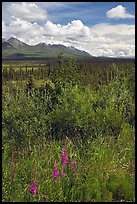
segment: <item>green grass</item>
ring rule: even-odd
[[[15,151],[15,161],[12,161],[12,154],[5,145],[4,147],[3,158],[3,168],[2,172],[3,180],[2,190],[3,194],[3,201],[9,202],[18,202],[22,201],[27,202],[38,200],[36,201],[59,202],[70,202],[74,201],[77,202],[108,201],[110,202],[114,200],[119,201],[121,200],[126,201],[135,201],[134,182],[134,161],[133,156],[129,157],[129,154],[134,155],[133,147],[134,145],[134,133],[130,127],[126,126],[123,131],[128,130],[128,135],[125,135],[127,140],[122,141],[126,147],[125,149],[117,143],[116,144],[113,138],[108,137],[104,140],[101,136],[94,142],[89,140],[87,146],[83,146],[78,143],[74,144],[70,139],[66,139],[65,142],[67,152],[69,159],[66,167],[61,164],[61,154],[63,151],[64,142],[60,142],[54,141],[50,142],[46,141],[42,145],[41,141],[30,150],[24,149],[21,151]],[[59,177],[55,184],[52,174],[54,167],[54,161],[56,160],[59,171]],[[33,195],[29,191],[31,181],[36,181],[37,187],[37,196]],[[76,168],[72,169],[71,163],[74,158],[76,161]],[[60,174],[63,169],[65,173],[65,177],[62,178]],[[121,142],[122,135],[119,135],[119,142]],[[34,164],[36,161],[36,168],[34,171]],[[13,150],[10,146],[10,150]]]

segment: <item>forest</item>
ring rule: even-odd
[[[134,60],[129,60],[109,61],[105,60],[95,61],[77,61],[73,58],[65,59],[61,54],[57,60],[27,61],[22,61],[10,62],[3,61],[2,68],[2,202],[109,202],[116,201],[120,202],[131,201],[135,201],[135,64]]]

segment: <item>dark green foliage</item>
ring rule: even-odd
[[[130,90],[134,85],[128,86],[132,83],[130,79],[133,75],[133,72],[129,73],[128,78],[123,76],[123,71],[119,71],[117,67],[113,66],[111,70],[114,76],[111,81],[107,85],[103,85],[98,87],[97,91],[93,91],[89,86],[81,86],[78,79],[77,72],[77,68],[73,60],[68,62],[70,63],[66,66],[63,64],[53,77],[53,82],[50,80],[45,81],[40,87],[35,88],[34,83],[34,79],[32,74],[29,79],[26,90],[27,96],[32,96],[27,99],[23,93],[21,89],[16,90],[16,88],[13,88],[16,96],[14,101],[12,96],[10,96],[11,101],[9,107],[11,106],[11,115],[16,113],[12,108],[12,103],[18,103],[19,109],[21,113],[16,112],[20,120],[19,125],[21,125],[21,121],[28,120],[27,115],[24,120],[21,115],[19,115],[24,113],[24,103],[30,118],[32,117],[30,111],[35,114],[38,121],[39,121],[39,115],[41,112],[41,118],[44,118],[45,122],[44,123],[47,128],[47,132],[49,137],[58,138],[66,136],[71,137],[73,139],[80,136],[85,142],[85,137],[97,138],[98,134],[100,133],[107,136],[108,135],[115,137],[117,137],[121,131],[121,127],[124,122],[128,122],[132,127],[134,124],[134,111],[135,113],[133,100],[134,94],[134,89]],[[16,127],[16,125],[10,125],[8,122],[9,128],[12,126]],[[27,130],[29,125],[25,125]],[[13,130],[9,129],[9,133],[13,131]],[[13,116],[10,117],[13,119]],[[16,100],[18,96],[18,100]]]
[[[28,95],[32,95],[32,92],[34,88],[34,77],[31,75],[30,75],[27,86],[26,87],[26,93],[27,97]]]

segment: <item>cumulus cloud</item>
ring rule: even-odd
[[[30,21],[41,20],[47,20],[48,16],[47,12],[46,11],[46,10],[41,9],[43,8],[38,7],[36,3],[28,2],[20,2],[22,3],[14,2],[16,3],[12,3],[8,8],[9,14],[10,12],[12,16],[13,15],[24,20]]]
[[[11,19],[11,20],[10,24],[6,26],[5,24],[2,24],[3,28],[1,29],[5,31],[3,31],[3,36],[4,34],[5,38],[7,38],[11,37],[11,33],[12,33],[12,37],[13,35],[23,39],[28,40],[29,38],[33,38],[34,37],[35,39],[35,36],[39,36],[39,38],[42,33],[41,34],[42,27],[39,26],[36,22],[32,23],[21,19],[14,16]]]
[[[56,36],[64,36],[64,35],[68,37],[68,36],[71,37],[75,36],[75,38],[79,36],[86,36],[90,35],[90,29],[86,26],[79,20],[74,20],[72,21],[66,25],[57,24],[51,23],[53,22],[47,21],[44,25],[44,30],[46,31],[45,34]]]
[[[97,56],[104,56],[117,57],[124,56],[131,57],[135,56],[135,25],[121,24],[114,25],[106,23],[102,23],[94,25],[90,27],[85,25],[82,21],[77,19],[73,20],[65,25],[57,24],[50,21],[45,18],[44,19],[45,13],[39,15],[34,13],[31,17],[28,17],[26,13],[26,17],[23,17],[23,11],[20,15],[18,10],[14,13],[12,9],[12,15],[8,24],[2,21],[2,35],[7,39],[12,36],[17,38],[22,41],[28,44],[33,45],[40,43],[40,42],[48,44],[61,44],[67,46],[72,46],[78,49],[80,49],[88,52],[92,55]],[[40,8],[35,6],[35,3],[29,3],[29,7],[27,1],[28,10],[33,11],[29,8],[34,8],[39,10]],[[41,19],[44,18],[41,24],[37,19]],[[27,5],[22,3],[22,4],[23,8]],[[17,9],[18,4],[14,3]],[[13,10],[13,2],[12,5]],[[29,11],[24,11],[25,12]]]
[[[131,14],[129,14],[126,10],[126,8],[121,5],[118,5],[118,6],[107,11],[106,14],[108,18],[118,19],[122,18],[120,19],[131,18],[135,18],[135,16]]]

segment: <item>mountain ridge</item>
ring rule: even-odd
[[[2,59],[5,60],[27,60],[31,59],[35,60],[42,59],[48,58],[47,59],[52,58],[56,59],[60,53],[61,52],[63,51],[64,53],[64,57],[68,58],[72,57],[73,58],[79,59],[96,60],[100,60],[127,59],[135,59],[135,57],[117,57],[95,56],[91,55],[87,52],[82,50],[80,50],[72,46],[67,47],[61,44],[48,44],[41,42],[35,45],[28,45],[28,44],[21,41],[16,38],[12,37],[6,40],[6,39],[2,37]]]
[[[10,43],[13,47],[18,48],[27,46],[30,46],[25,43],[17,39],[17,38],[12,37],[10,38],[6,41],[6,42]]]
[[[88,58],[95,57],[89,54],[89,53],[71,46],[72,47],[67,47],[61,44],[49,44],[43,43],[41,42],[35,45],[29,45],[17,39],[17,38],[12,37],[7,40],[6,39],[2,40],[2,58],[17,58],[15,57],[20,58],[23,56],[28,58],[29,57],[41,57],[57,58],[60,52],[63,51],[65,57],[83,58],[87,57]]]

